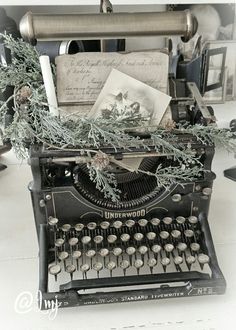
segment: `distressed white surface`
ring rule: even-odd
[[[1,323],[7,329],[30,330],[62,329],[101,330],[177,330],[235,330],[236,290],[236,264],[235,260],[236,250],[236,205],[235,201],[236,191],[236,183],[223,177],[222,173],[224,169],[236,164],[234,157],[223,151],[217,150],[213,165],[213,169],[217,175],[214,186],[209,216],[210,224],[220,266],[226,278],[228,287],[226,294],[222,296],[211,296],[188,298],[178,298],[165,300],[106,305],[91,306],[59,310],[56,320],[50,321],[48,315],[38,311],[35,298],[27,313],[20,314],[15,311],[14,306],[17,296],[26,291],[35,296],[38,285],[38,262],[37,257],[38,249],[30,197],[27,186],[31,178],[30,167],[25,163],[19,166],[19,161],[15,158],[12,152],[7,153],[0,160],[8,165],[7,169],[0,173],[0,215],[1,219],[0,242],[0,291],[1,295],[0,302]],[[216,114],[219,119],[219,125],[227,126],[230,120],[236,117],[236,102],[230,102],[226,104],[214,106]]]

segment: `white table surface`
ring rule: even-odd
[[[220,266],[227,280],[227,293],[222,296],[209,296],[189,298],[179,298],[163,300],[70,308],[66,309],[60,309],[54,320],[50,320],[49,315],[39,311],[34,298],[33,303],[19,313],[15,308],[15,304],[17,297],[25,292],[29,292],[31,296],[35,296],[38,286],[38,249],[30,196],[27,186],[31,178],[30,169],[26,162],[20,163],[11,151],[1,157],[0,161],[6,164],[8,168],[0,173],[0,217],[1,221],[0,238],[0,307],[1,329],[32,330],[76,329],[87,330],[93,329],[100,330],[174,330],[178,329],[185,330],[234,330],[236,326],[235,318],[236,308],[236,218],[235,214],[236,208],[235,198],[236,188],[236,183],[223,177],[223,170],[236,164],[236,159],[222,150],[217,150],[213,164],[213,170],[217,175],[214,186],[209,216],[210,225]],[[216,115],[219,120],[219,126],[227,126],[230,120],[236,117],[236,102],[228,102],[227,104],[214,106]]]

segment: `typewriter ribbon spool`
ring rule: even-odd
[[[37,40],[46,40],[97,39],[105,39],[142,36],[180,35],[185,42],[191,39],[196,32],[198,24],[196,18],[191,14],[189,10],[183,11],[169,12],[112,13],[111,15],[101,14],[70,14],[60,15],[62,14],[50,15],[34,14],[30,12],[26,13],[21,20],[20,25],[20,31],[23,39],[33,44],[37,44]]]

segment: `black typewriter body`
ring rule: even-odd
[[[120,204],[105,199],[89,179],[86,166],[76,164],[76,158],[80,153],[75,150],[65,150],[45,149],[39,145],[32,145],[30,152],[30,164],[34,180],[29,185],[31,194],[39,243],[39,289],[43,298],[40,308],[46,309],[56,303],[60,307],[133,301],[190,296],[224,294],[226,283],[218,264],[208,222],[208,214],[213,182],[215,175],[211,170],[211,165],[214,154],[214,147],[202,145],[190,136],[180,135],[181,143],[190,144],[206,170],[204,176],[193,181],[176,184],[168,189],[157,187],[154,177],[127,172],[118,168],[114,168],[118,183],[118,188],[122,191]],[[194,98],[186,94],[186,87],[176,89],[171,104],[172,113],[176,121],[207,124]],[[170,166],[174,161],[168,156],[145,157],[140,166],[145,170],[154,171],[160,163],[164,166]],[[125,153],[144,152],[144,150],[114,150],[110,148],[103,148],[105,152],[121,160]],[[54,276],[49,271],[51,266],[58,268]],[[174,83],[181,86],[186,82],[181,81]]]

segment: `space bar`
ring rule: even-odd
[[[190,272],[172,273],[155,274],[134,276],[124,276],[104,278],[90,279],[78,280],[74,280],[60,286],[60,291],[74,289],[76,290],[97,288],[110,287],[129,286],[134,285],[155,284],[173,282],[187,281],[198,280],[209,280],[210,278],[209,274],[205,274],[195,271]]]

